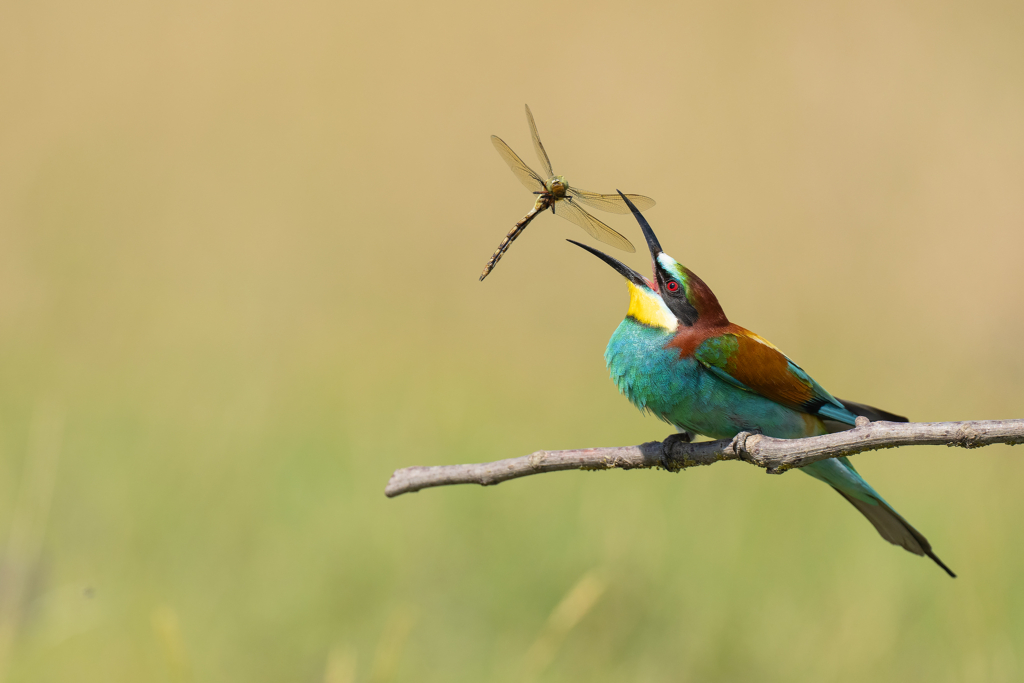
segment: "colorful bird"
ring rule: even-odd
[[[626,279],[630,299],[626,317],[613,334],[605,352],[607,366],[620,391],[641,411],[648,411],[685,432],[670,437],[688,441],[694,433],[717,439],[728,439],[745,430],[779,438],[801,438],[845,430],[854,425],[857,416],[903,423],[908,419],[872,407],[837,399],[767,340],[729,321],[713,292],[699,277],[662,251],[659,241],[644,217],[628,198],[623,197],[641,226],[653,260],[653,280],[649,280],[616,259],[586,245],[569,240],[607,263]],[[933,553],[929,541],[892,508],[856,471],[846,456],[815,462],[800,469],[831,486],[872,523],[883,538],[915,554],[928,556],[951,576],[956,575]]]

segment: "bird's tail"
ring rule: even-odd
[[[831,486],[869,520],[884,539],[915,554],[929,557],[952,577],[956,576],[933,552],[929,541],[888,504],[856,471],[846,457],[815,462],[800,469]]]
[[[841,399],[838,399],[843,405],[848,410],[857,416],[863,416],[872,421],[909,422],[908,418],[901,416],[867,405]]]

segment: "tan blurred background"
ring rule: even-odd
[[[549,448],[628,444],[664,437],[668,427],[634,410],[608,380],[601,352],[626,309],[625,287],[608,268],[562,240],[585,234],[553,216],[539,217],[484,284],[475,279],[493,248],[532,201],[488,143],[496,133],[534,165],[522,104],[530,103],[557,171],[587,189],[646,193],[659,201],[648,214],[666,249],[713,286],[731,318],[773,340],[834,393],[926,420],[1024,417],[1024,40],[1024,4],[1003,2],[553,3],[95,2],[0,4],[0,680],[7,681],[891,681],[1010,681],[1024,679],[1024,454],[1002,446],[967,453],[925,448],[862,455],[856,461],[869,480],[924,533],[961,579],[886,544],[840,497],[799,474],[770,478],[750,466],[726,465],[671,476],[658,472],[547,475],[490,488],[448,488],[387,501],[381,490],[394,467],[497,459]],[[608,221],[640,245],[635,224],[613,215]]]

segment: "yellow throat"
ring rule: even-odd
[[[669,310],[660,297],[645,287],[640,287],[627,280],[630,296],[630,301],[627,316],[645,325],[672,331],[678,327],[678,318]]]

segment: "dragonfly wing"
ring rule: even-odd
[[[549,179],[554,176],[550,160],[544,147],[540,139],[532,112],[527,104],[525,108],[534,146],[537,154],[542,166],[542,170],[546,173]]]
[[[536,192],[541,192],[545,191],[545,186],[544,181],[519,158],[504,141],[497,137],[492,135],[491,138],[492,143],[502,158],[508,165],[514,174],[527,189]]]
[[[634,253],[635,249],[629,240],[613,229],[587,212],[574,201],[566,199],[557,201],[554,207],[555,214],[564,218],[583,228],[592,237],[604,243],[615,247],[627,252]]]
[[[608,212],[622,214],[630,213],[630,209],[618,194],[601,194],[570,187],[568,193],[578,201],[590,207]],[[642,195],[629,194],[625,195],[641,212],[654,206],[656,202],[650,198]]]

